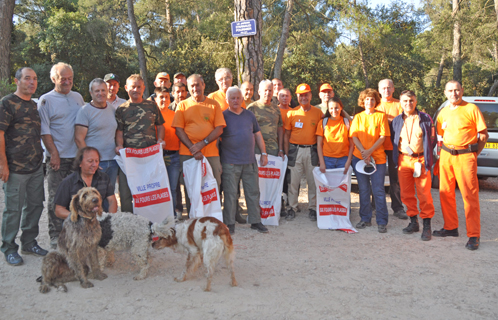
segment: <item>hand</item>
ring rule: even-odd
[[[278,156],[282,158],[283,161],[285,157],[285,153],[283,151],[279,151],[278,154]]]
[[[57,171],[60,169],[60,158],[58,154],[53,154],[52,156],[51,154],[50,162],[49,164],[52,169],[52,170]]]
[[[326,168],[325,164],[320,164],[320,167],[319,168],[322,173],[325,173],[326,172]]]
[[[371,157],[370,156],[366,158],[365,157],[364,162],[368,165],[369,165],[371,161]]]
[[[6,162],[2,164],[0,164],[0,181],[1,179],[4,183],[8,181],[10,171],[9,170],[8,165]]]
[[[200,152],[198,152],[194,154],[194,158],[197,160],[202,160],[203,158],[203,154]]]
[[[261,155],[260,160],[260,165],[262,166],[266,166],[268,163],[268,156],[266,155]]]
[[[369,150],[364,150],[362,151],[361,152],[361,153],[363,160],[367,161],[365,160],[370,157],[372,152]]]
[[[343,174],[347,174],[348,171],[351,164],[351,160],[348,160],[345,165],[345,168]]]
[[[189,148],[189,150],[195,157],[195,154],[201,151],[206,145],[204,142],[205,141],[201,141],[196,143]]]
[[[120,152],[119,151],[124,148],[123,147],[122,145],[118,145],[120,146],[116,146],[115,151],[116,154],[119,155],[120,155]]]
[[[164,148],[166,145],[166,144],[164,140],[160,139],[159,140],[158,138],[157,143],[163,146]]]

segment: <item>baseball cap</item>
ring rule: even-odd
[[[296,94],[301,94],[309,92],[311,92],[310,86],[307,84],[303,83],[303,84],[298,85],[296,89]]]
[[[173,78],[175,78],[180,75],[183,75],[185,78],[186,76],[184,73],[180,72],[179,72],[175,74]]]
[[[333,92],[333,89],[330,84],[326,83],[322,85],[321,86],[319,92],[320,90],[320,92],[328,90],[332,90]]]
[[[110,73],[105,75],[104,80],[106,82],[110,80],[114,80],[118,82],[119,84],[119,78],[116,74],[112,73]]]
[[[169,74],[165,72],[161,72],[157,74],[156,79],[156,80],[158,79],[162,79],[164,78],[168,80],[170,79]]]
[[[363,174],[368,175],[372,175],[375,171],[376,173],[376,166],[374,161],[372,157],[370,163],[371,164],[366,164],[364,160],[360,160],[356,165],[356,171]]]

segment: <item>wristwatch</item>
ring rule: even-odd
[[[265,153],[261,153],[262,157],[263,155],[266,156],[269,154]]]
[[[207,146],[209,143],[210,142],[206,139],[204,139],[203,141]]]

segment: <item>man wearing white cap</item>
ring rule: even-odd
[[[330,84],[326,83],[321,85],[319,92],[319,96],[321,100],[321,104],[315,106],[315,107],[320,108],[323,113],[325,114],[328,109],[327,104],[327,103],[331,98],[335,96],[333,89]]]

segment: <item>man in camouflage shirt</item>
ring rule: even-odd
[[[128,93],[130,99],[126,102],[118,107],[115,115],[117,123],[116,138],[116,147],[115,152],[119,155],[119,150],[125,148],[145,148],[163,142],[165,132],[163,126],[164,120],[159,109],[154,101],[142,99],[145,88],[144,81],[140,75],[134,74],[129,77],[126,82],[125,89]],[[133,212],[132,195],[125,174],[119,169],[119,187],[121,206],[121,212]]]
[[[260,98],[259,100],[249,105],[248,110],[254,113],[262,133],[266,148],[266,152],[270,155],[284,157],[283,146],[283,123],[281,113],[279,107],[273,104],[272,105],[273,85],[270,80],[264,80],[260,82],[258,91]],[[255,149],[255,154],[261,154],[261,152],[256,144]]]
[[[21,265],[23,260],[17,251],[19,246],[15,243],[15,239],[20,226],[22,230],[21,242],[23,254],[32,254],[45,257],[47,251],[39,247],[36,240],[39,232],[39,220],[43,210],[44,192],[44,180],[42,164],[43,152],[41,145],[41,123],[36,104],[30,99],[37,89],[37,77],[35,72],[30,68],[25,67],[18,70],[15,75],[15,82],[18,88],[14,93],[6,96],[0,102],[0,179],[4,182],[5,206],[3,213],[1,230],[2,238],[1,250],[4,254],[8,265]]]

